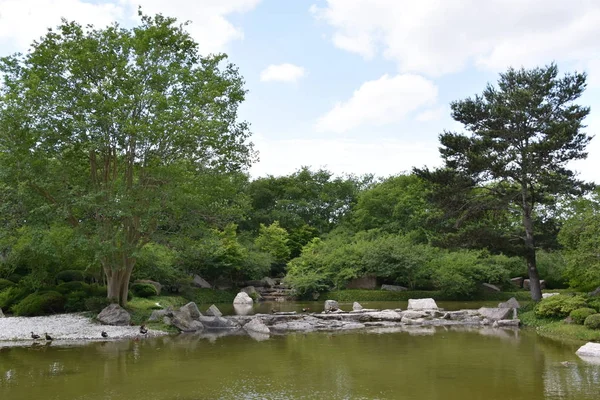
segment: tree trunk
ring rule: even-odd
[[[129,283],[132,271],[135,264],[135,259],[127,258],[124,265],[116,268],[109,266],[104,267],[107,280],[107,298],[123,307],[127,306],[127,300]]]
[[[536,301],[540,301],[542,298],[541,288],[539,276],[537,268],[535,244],[533,230],[533,221],[530,208],[525,208],[523,216],[523,222],[525,230],[525,257],[527,262],[528,274],[530,282],[530,289],[532,300]]]

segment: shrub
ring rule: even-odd
[[[131,286],[131,292],[136,296],[145,298],[158,295],[156,288],[152,284],[144,283],[136,283]]]
[[[39,293],[35,293],[31,294],[12,307],[14,313],[19,316],[35,316],[63,312],[66,300],[63,295],[55,291],[49,291],[51,292]]]
[[[97,296],[93,296],[95,297],[89,297],[84,300],[84,306],[86,310],[91,312],[98,313],[104,309],[104,308],[110,304],[110,301],[105,297]]]
[[[66,282],[80,281],[83,282],[85,277],[83,272],[78,270],[66,270],[58,273],[55,278],[57,282],[57,283]]]
[[[16,286],[12,286],[7,288],[0,292],[0,308],[7,310],[12,306],[20,301],[26,297],[28,293],[25,289]]]
[[[600,313],[598,314],[594,314],[587,317],[584,322],[584,326],[590,329],[594,329],[596,330],[600,329]]]
[[[71,281],[69,282],[62,283],[56,286],[55,290],[64,295],[68,295],[70,293],[78,291],[83,292],[87,294],[91,291],[91,286],[81,281]]]
[[[66,294],[66,302],[64,307],[65,311],[70,312],[77,312],[86,310],[85,305],[85,301],[87,297],[88,299],[88,294],[84,291],[74,291]]]
[[[589,308],[593,308],[600,311],[600,297],[589,297],[587,301],[587,305]]]
[[[0,291],[1,291],[9,287],[10,287],[14,286],[14,282],[11,281],[6,279],[0,278]]]
[[[578,308],[580,309],[573,310],[569,315],[573,321],[577,324],[582,325],[587,317],[591,315],[596,314],[596,310],[595,310],[591,308]]]
[[[557,295],[540,300],[542,301],[535,307],[535,312],[536,316],[546,318],[565,318],[574,310],[585,307],[586,301],[582,296],[576,296]]]

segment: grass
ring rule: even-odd
[[[536,316],[533,310],[529,310],[518,314],[523,326],[527,327],[534,328],[539,335],[556,340],[571,342],[600,342],[600,330],[592,330],[582,325],[572,324],[567,324],[560,320],[544,318],[540,318]]]

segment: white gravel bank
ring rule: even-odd
[[[76,314],[63,314],[58,315],[39,317],[12,317],[0,318],[0,341],[25,341],[32,342],[31,335],[31,331],[44,338],[44,333],[48,333],[56,342],[63,341],[85,341],[136,338],[143,337],[139,332],[139,326],[113,326],[103,325],[93,321],[89,318]],[[146,337],[166,335],[164,331],[149,330]],[[101,331],[106,331],[108,335],[108,339],[102,338]]]

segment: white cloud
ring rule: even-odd
[[[305,75],[305,69],[302,67],[287,63],[276,65],[270,65],[260,73],[260,80],[264,82],[274,81],[285,82],[295,82]]]
[[[141,5],[144,13],[151,15],[157,13],[177,18],[180,22],[191,21],[193,22],[186,28],[198,43],[200,51],[205,54],[225,51],[228,43],[235,40],[243,39],[243,31],[228,21],[227,16],[233,13],[241,13],[249,11],[256,7],[262,0],[204,0],[195,3],[185,0],[111,0],[100,3],[93,3],[82,0],[0,0],[0,44],[4,41],[13,45],[18,50],[22,51],[36,39],[45,33],[47,28],[60,24],[61,17],[79,22],[83,25],[92,24],[101,28],[115,21],[127,24],[138,21],[137,8]]]
[[[293,172],[303,166],[310,166],[315,169],[320,167],[330,170],[336,174],[351,173],[359,175],[373,173],[379,176],[387,176],[411,170],[413,166],[420,167],[426,165],[430,167],[441,165],[436,142],[429,143],[410,140],[384,139],[373,142],[368,140],[336,139],[309,139],[267,140],[259,135],[253,138],[257,148],[260,152],[260,162],[254,165],[251,170],[251,175],[255,177],[268,175],[285,175]]]
[[[548,63],[554,60],[561,62],[578,62],[584,60],[600,60],[600,48],[596,42],[600,34],[600,2],[584,0],[564,1],[560,0],[425,0],[328,0],[324,8],[313,6],[311,10],[315,17],[331,25],[334,29],[332,40],[337,47],[356,53],[368,59],[380,54],[396,62],[401,72],[414,72],[434,76],[460,71],[472,63],[486,69],[503,70],[510,65],[517,67]]]
[[[440,107],[429,109],[422,112],[418,114],[415,118],[417,121],[424,122],[435,121],[439,120],[444,116],[450,114],[448,107],[444,106],[440,106]]]
[[[409,114],[423,106],[434,104],[438,93],[437,87],[430,81],[420,76],[410,74],[398,75],[391,77],[386,74],[377,80],[364,82],[359,89],[355,91],[350,99],[345,102],[336,104],[333,109],[319,119],[316,125],[316,130],[320,132],[331,132],[342,133],[365,124],[369,124],[378,126],[401,121]]]

